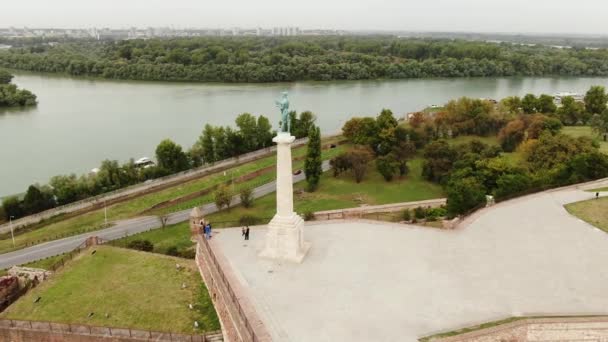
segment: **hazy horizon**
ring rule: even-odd
[[[179,28],[213,28],[295,26],[307,28],[335,29],[357,31],[460,32],[493,33],[508,34],[572,34],[605,35],[608,30],[608,21],[604,19],[608,10],[608,3],[600,0],[583,0],[576,3],[563,0],[538,0],[533,2],[524,0],[437,0],[422,2],[391,0],[336,0],[332,1],[312,0],[304,2],[287,2],[276,0],[261,0],[254,3],[242,0],[231,0],[210,3],[193,0],[104,0],[79,1],[75,0],[22,0],[3,5],[3,10],[0,14],[0,26],[60,28],[110,27],[115,28],[159,26]]]

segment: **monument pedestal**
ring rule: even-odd
[[[290,261],[300,263],[303,259],[310,248],[310,244],[305,242],[303,232],[304,222],[302,218],[293,211],[293,180],[291,150],[291,143],[296,139],[287,132],[280,132],[273,140],[277,145],[277,188],[276,193],[277,201],[277,212],[269,224],[264,248],[260,254],[261,257]]]

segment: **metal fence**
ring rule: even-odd
[[[197,245],[202,249],[210,261],[213,268],[219,276],[219,280],[221,283],[222,287],[226,289],[230,302],[235,308],[240,320],[242,321],[250,339],[249,341],[255,342],[259,340],[240,303],[224,273],[216,257],[206,238],[200,237],[198,241],[203,241]]]
[[[0,329],[33,330],[52,333],[51,332],[66,334],[112,337],[130,338],[137,339],[148,339],[158,341],[182,341],[199,342],[216,341],[222,336],[221,331],[205,332],[201,334],[189,334],[144,330],[127,328],[107,327],[79,324],[58,323],[45,321],[15,320],[6,319],[0,319]]]

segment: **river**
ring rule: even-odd
[[[585,92],[592,84],[608,85],[608,78],[477,78],[285,83],[275,84],[206,84],[94,80],[24,73],[18,72],[13,82],[19,86],[33,91],[38,97],[39,103],[35,109],[0,111],[0,196],[23,192],[30,183],[46,183],[52,175],[72,173],[81,174],[97,166],[104,159],[117,159],[121,161],[144,156],[153,157],[156,145],[164,138],[169,138],[188,148],[194,143],[206,123],[214,125],[233,125],[234,119],[239,113],[265,114],[273,123],[278,121],[278,112],[273,103],[285,89],[289,91],[291,108],[298,111],[310,110],[317,114],[319,124],[325,133],[337,132],[346,120],[354,116],[374,115],[384,108],[389,108],[398,116],[434,104],[441,104],[451,99],[463,96],[494,98],[531,93],[554,93],[562,91]]]

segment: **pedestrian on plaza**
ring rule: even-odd
[[[206,239],[209,239],[209,225],[207,225],[209,224],[205,225],[203,229],[204,235]]]
[[[597,200],[599,197],[599,192],[596,192],[595,196]]]
[[[199,231],[202,235],[204,233],[205,227],[205,223],[204,219],[201,219],[199,225]]]
[[[208,237],[206,238],[211,239],[212,237],[212,226],[210,222],[208,223],[207,224],[208,229],[207,231]]]
[[[243,226],[242,229],[242,235],[244,238],[245,234],[245,226]]]
[[[246,241],[249,240],[250,229],[249,226],[246,226],[244,235],[245,237],[244,241],[245,239]]]

